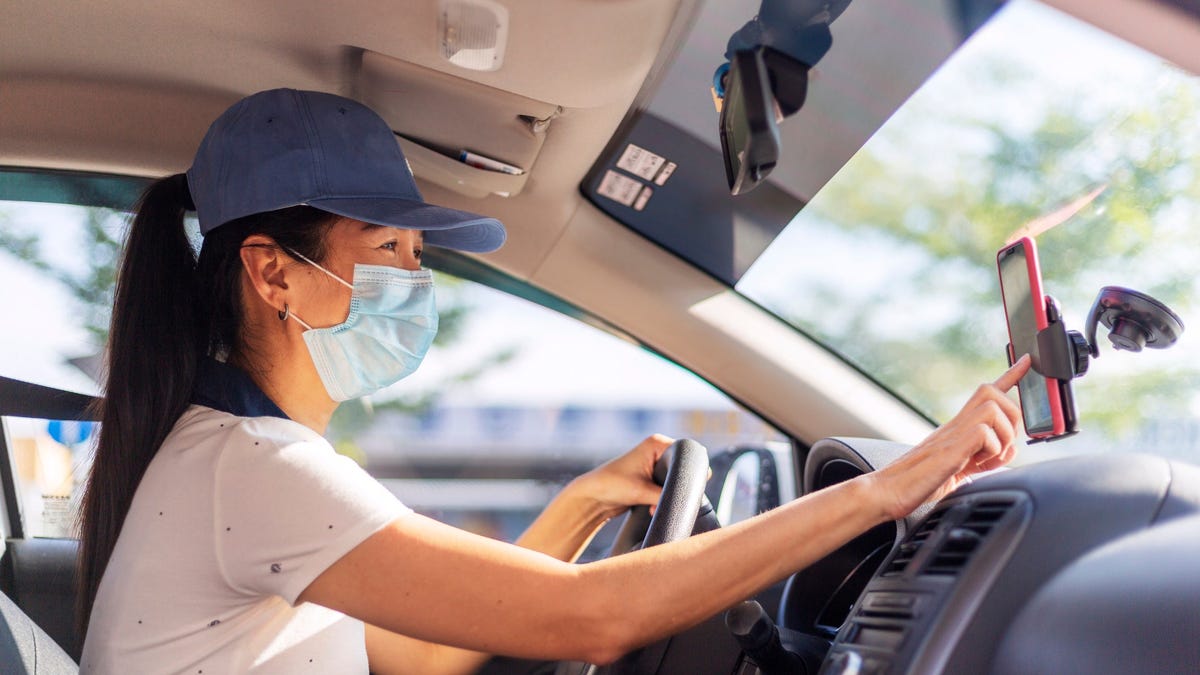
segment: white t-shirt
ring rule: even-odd
[[[324,570],[390,521],[411,511],[349,458],[338,455],[324,438],[303,425],[278,416],[243,416],[195,404],[183,414],[149,466],[139,486],[98,591],[81,660],[82,673],[185,673],[191,675],[238,673],[368,673],[362,622],[311,603],[295,605],[298,595]]]

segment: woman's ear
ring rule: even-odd
[[[286,254],[274,240],[264,235],[251,235],[242,242],[240,255],[244,270],[254,291],[268,306],[277,311],[283,311],[286,303],[286,293],[288,286],[285,270],[289,259]]]

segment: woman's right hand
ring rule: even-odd
[[[896,461],[885,467],[864,477],[871,483],[871,493],[877,495],[886,514],[893,520],[906,516],[923,503],[937,500],[953,491],[973,474],[1001,467],[1013,459],[1017,451],[1017,430],[1021,423],[1021,408],[1006,394],[1030,368],[1030,357],[1026,354],[993,383],[980,386],[957,415]]]

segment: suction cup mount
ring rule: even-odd
[[[1180,317],[1162,303],[1147,295],[1127,288],[1109,286],[1102,288],[1093,305],[1085,328],[1086,334],[1066,329],[1058,303],[1052,296],[1045,296],[1048,326],[1037,333],[1032,369],[1043,376],[1059,380],[1061,401],[1066,429],[1062,435],[1046,437],[1033,442],[1058,440],[1077,433],[1078,426],[1071,380],[1087,373],[1090,359],[1098,358],[1099,352],[1096,335],[1098,325],[1102,324],[1110,330],[1108,337],[1114,349],[1137,352],[1145,348],[1164,349],[1173,345],[1184,331],[1184,325]],[[1016,356],[1009,344],[1008,353],[1010,365]]]
[[[1184,323],[1172,310],[1152,297],[1130,289],[1114,286],[1102,288],[1092,307],[1086,326],[1086,339],[1090,346],[1090,354],[1094,359],[1100,355],[1096,339],[1097,324],[1101,323],[1111,331],[1108,337],[1114,349],[1127,351],[1138,352],[1143,348],[1164,349],[1173,345],[1184,330]]]
[[[1057,301],[1051,296],[1046,297],[1048,326],[1037,334],[1038,355],[1035,359],[1035,370],[1046,377],[1052,377],[1066,382],[1086,374],[1090,359],[1099,358],[1099,347],[1096,336],[1098,325],[1102,324],[1110,330],[1108,338],[1115,350],[1138,352],[1145,348],[1164,349],[1173,345],[1184,331],[1184,325],[1180,317],[1162,303],[1148,295],[1131,289],[1115,286],[1108,286],[1101,289],[1092,307],[1085,328],[1086,334],[1066,329]]]

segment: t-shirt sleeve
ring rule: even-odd
[[[255,595],[279,595],[293,606],[304,589],[329,566],[391,521],[411,511],[351,459],[337,454],[325,439],[291,421],[259,418],[241,422],[223,451],[216,471],[213,533],[218,562],[226,582],[235,590]]]

